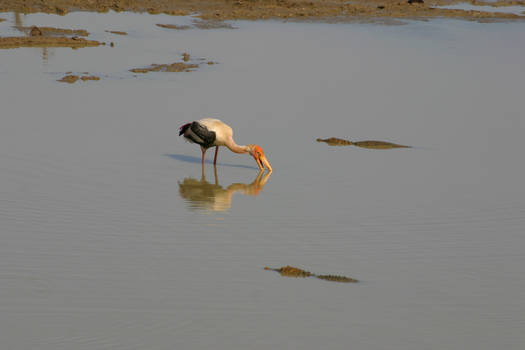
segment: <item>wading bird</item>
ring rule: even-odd
[[[232,128],[223,122],[217,119],[205,118],[200,120],[185,124],[179,128],[179,136],[184,135],[184,138],[193,143],[199,144],[202,151],[202,164],[204,167],[205,158],[205,154],[208,148],[215,146],[214,166],[216,164],[218,152],[220,146],[225,146],[233,152],[242,154],[247,153],[254,157],[260,169],[264,171],[264,165],[272,173],[272,168],[260,146],[252,144],[244,145],[237,145],[233,138],[233,132]]]

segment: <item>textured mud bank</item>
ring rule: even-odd
[[[164,13],[174,15],[186,15],[198,12],[203,19],[216,19],[220,20],[237,19],[293,18],[317,19],[338,18],[347,20],[373,18],[420,18],[443,17],[473,19],[518,19],[523,17],[515,14],[460,10],[456,9],[438,9],[433,6],[447,5],[460,2],[456,0],[387,0],[356,0],[352,1],[338,0],[209,0],[197,1],[183,0],[177,1],[161,0],[50,0],[43,2],[39,0],[0,0],[0,11],[35,12],[45,12],[63,15],[71,11],[86,10],[104,12],[111,10],[122,11],[148,12],[152,14]],[[486,3],[473,0],[471,4],[480,5],[498,6],[524,5],[524,1],[499,1],[495,3]]]
[[[30,36],[28,37],[0,37],[0,49],[10,49],[22,47],[67,47],[76,48],[98,46],[102,44],[97,41],[88,40],[76,37],[68,38],[70,37],[56,37],[34,36]]]

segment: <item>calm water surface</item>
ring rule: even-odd
[[[235,22],[236,29],[174,31],[154,26],[158,23],[190,24],[189,18],[127,14],[16,15],[1,13],[0,34],[17,35],[16,24],[88,29],[92,39],[115,43],[115,47],[0,50],[0,337],[3,350],[129,349],[523,349],[525,342],[525,161],[525,98],[525,23],[482,24],[444,19],[402,25]],[[236,142],[262,144],[275,171],[271,176],[260,175],[251,157],[220,151],[216,173],[210,162],[202,175],[199,149],[176,136],[180,124],[206,116],[219,117],[234,127]],[[179,61],[183,52],[219,63],[188,73],[133,75],[129,68]],[[312,279],[290,279],[262,269],[290,264],[318,273],[343,274],[362,280],[360,284],[340,284]],[[314,141],[321,136],[411,144],[413,149],[374,150],[352,147],[332,147]],[[102,80],[71,85],[56,82],[67,71],[97,74]],[[111,35],[104,30],[127,30],[128,36]]]

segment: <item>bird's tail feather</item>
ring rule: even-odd
[[[189,123],[182,125],[179,129],[179,136],[183,135],[186,131],[192,124],[193,123]]]

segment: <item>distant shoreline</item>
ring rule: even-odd
[[[47,0],[43,2],[39,0],[0,0],[0,12],[34,13],[39,12],[63,15],[75,11],[87,11],[106,12],[111,10],[116,11],[147,12],[151,14],[187,15],[196,14],[203,19],[228,20],[288,19],[321,20],[331,21],[335,19],[339,21],[367,20],[402,19],[416,18],[420,19],[437,18],[456,18],[481,21],[520,20],[525,19],[525,13],[520,14],[468,10],[436,8],[434,7],[462,3],[468,3],[473,5],[497,7],[512,6],[525,6],[525,0],[488,2],[472,0],[463,1],[459,0],[426,0],[422,3],[417,2],[421,0],[394,0],[251,0],[136,0]]]

